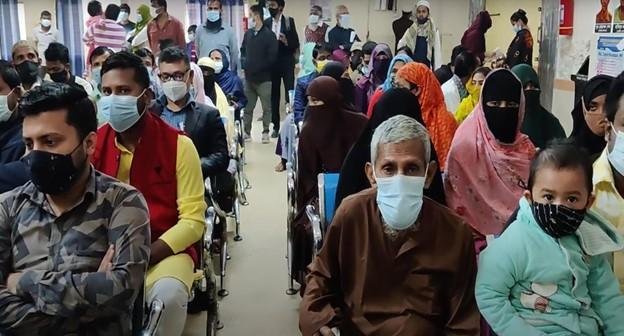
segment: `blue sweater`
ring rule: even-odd
[[[0,124],[0,193],[6,192],[24,184],[30,180],[28,169],[20,159],[25,154],[25,146],[22,137],[22,124],[21,119],[13,119]]]
[[[501,236],[493,241],[480,256],[475,295],[481,312],[496,333],[505,336],[538,336],[549,335],[560,336],[579,335],[594,336],[602,334],[606,336],[624,335],[624,298],[605,254],[622,249],[624,245],[623,240],[609,223],[594,213],[588,213],[576,234],[556,240],[542,231],[534,219],[529,202],[522,197],[518,217]]]
[[[295,124],[303,121],[304,117],[304,113],[308,103],[306,91],[311,81],[315,79],[318,75],[315,71],[314,73],[298,78],[296,84],[294,101],[293,105]]]

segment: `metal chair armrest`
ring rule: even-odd
[[[155,299],[151,304],[149,310],[149,314],[147,322],[146,327],[143,332],[143,336],[150,336],[155,335],[157,329],[164,310],[164,304],[161,300]]]
[[[313,245],[314,254],[317,255],[322,247],[323,240],[323,236],[321,228],[321,218],[319,214],[313,205],[308,205],[306,208],[306,214],[311,224],[313,236],[313,241],[314,247]]]
[[[204,182],[204,186],[206,191],[207,191],[209,198],[211,202],[211,205],[214,209],[216,213],[219,217],[225,218],[227,217],[227,213],[220,208],[218,204],[215,200],[214,195],[212,188],[211,181],[210,177],[207,177]]]

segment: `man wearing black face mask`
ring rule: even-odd
[[[284,91],[288,92],[294,88],[294,71],[296,59],[298,59],[297,51],[300,45],[295,23],[294,19],[283,14],[285,4],[285,0],[267,0],[267,6],[272,18],[265,19],[265,26],[272,30],[278,41],[278,49],[277,60],[274,64],[272,75],[272,83],[271,100],[272,108],[271,121],[273,124],[273,129],[272,138],[277,138],[279,134],[280,120],[280,87],[283,81],[284,87]],[[286,93],[286,102],[289,103],[289,98]]]
[[[521,130],[523,134],[527,134],[535,146],[539,148],[544,148],[552,140],[558,138],[565,138],[566,134],[558,119],[541,105],[540,98],[541,93],[538,75],[532,67],[526,64],[521,64],[513,67],[511,70],[521,81],[524,89],[525,101],[525,112],[524,119]]]
[[[32,335],[37,334],[75,334],[87,330],[96,335],[129,335],[133,304],[145,277],[150,249],[149,217],[146,202],[137,190],[97,171],[88,163],[95,150],[97,121],[94,105],[83,91],[65,84],[45,83],[25,94],[20,103],[20,111],[23,116],[23,139],[27,149],[23,160],[29,168],[33,180],[0,196],[0,252],[0,277],[3,288],[0,292],[0,334]]]
[[[525,114],[520,109],[522,90],[522,86],[519,80],[509,70],[501,70],[492,73],[488,76],[482,90],[482,94],[483,108],[488,127],[497,140],[505,144],[510,144],[514,143],[518,132],[520,119]]]
[[[18,73],[23,86],[26,91],[38,86],[43,82],[40,76],[40,68],[41,60],[35,47],[29,41],[21,40],[14,45],[12,49],[12,62]]]
[[[46,71],[51,80],[58,83],[64,83],[84,90],[89,96],[93,96],[93,87],[89,82],[82,78],[72,74],[70,68],[69,51],[67,47],[60,43],[54,42],[49,45],[44,54],[46,61]]]

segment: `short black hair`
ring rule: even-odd
[[[455,74],[460,78],[465,78],[471,76],[472,74],[478,66],[477,59],[474,54],[469,51],[464,51],[457,56],[455,60],[454,66],[454,70]]]
[[[33,88],[24,95],[20,101],[19,106],[19,111],[23,117],[36,116],[46,111],[63,110],[67,110],[66,122],[71,126],[75,127],[80,138],[84,139],[89,133],[97,131],[97,119],[95,105],[88,97],[85,91],[76,87],[63,83],[47,82],[43,82],[41,86]]]
[[[92,65],[93,63],[93,59],[100,56],[105,54],[108,53],[109,55],[113,55],[115,52],[111,49],[108,47],[104,46],[100,46],[96,48],[95,48],[91,54],[89,58],[89,64]]]
[[[127,3],[124,3],[119,6],[120,8],[120,10],[127,11],[129,13],[131,12],[131,8],[130,7]]]
[[[211,4],[209,3],[217,2],[219,3],[219,7],[222,8],[222,0],[207,0],[206,3],[207,6]]]
[[[154,55],[149,49],[145,48],[140,48],[134,52],[134,54],[141,58],[150,57],[153,65],[154,63],[155,65],[155,57]]]
[[[70,64],[69,52],[68,48],[64,45],[60,43],[56,42],[52,42],[45,51],[44,55],[47,62],[53,61],[51,62],[58,61],[64,64]]]
[[[251,13],[259,15],[262,19],[263,15],[263,7],[259,5],[253,5],[250,7],[250,11]]]
[[[314,47],[312,53],[312,58],[315,59],[318,57],[320,46],[319,47],[318,45]]]
[[[578,168],[582,169],[585,175],[585,185],[590,194],[593,190],[593,163],[589,154],[585,148],[577,144],[574,139],[555,139],[549,142],[546,147],[538,151],[531,162],[528,182],[526,187],[530,191],[532,190],[537,172],[544,167],[551,167],[557,169],[573,169]]]
[[[516,21],[521,20],[524,24],[528,24],[528,19],[526,11],[522,9],[517,9],[519,10],[515,12],[511,15],[510,20],[515,22]]]
[[[327,44],[322,44],[318,47],[318,51],[317,54],[320,53],[327,53],[331,55],[333,51],[331,47]]]
[[[377,45],[377,43],[373,41],[368,41],[363,44],[362,49],[363,54],[367,55],[371,55],[374,49]]]
[[[409,57],[413,59],[414,57],[413,52],[410,47],[406,46],[402,46],[404,47],[398,48],[396,53],[397,55],[401,52],[405,52],[405,54],[409,56]]]
[[[624,72],[617,76],[613,81],[609,90],[606,97],[605,106],[605,111],[607,119],[611,122],[614,122],[616,114],[621,109],[620,102],[624,94]]]
[[[88,14],[92,17],[97,16],[102,14],[102,6],[100,2],[96,0],[93,0],[89,2],[87,8]]]
[[[283,7],[281,8],[285,7],[285,0],[266,0],[266,2],[273,1],[275,1],[278,5],[278,7]]]
[[[105,14],[105,18],[111,20],[117,20],[118,17],[120,12],[120,8],[118,5],[114,4],[110,4],[106,7]]]
[[[161,51],[159,58],[159,64],[166,63],[176,63],[182,61],[188,66],[190,67],[190,60],[185,50],[179,47],[175,46],[173,47],[169,47]]]
[[[167,9],[167,1],[165,0],[151,0],[150,3],[154,3],[159,6],[161,6],[165,8],[166,11]]]
[[[187,32],[191,33],[189,32],[191,32],[195,33],[197,29],[197,25],[193,24],[194,25],[190,25],[187,30]]]
[[[138,56],[126,51],[122,51],[114,54],[104,62],[101,72],[102,76],[109,71],[116,69],[134,69],[134,80],[143,88],[150,88],[150,79],[149,74],[141,59]]]
[[[49,11],[45,10],[43,12],[42,10],[40,17],[48,16],[51,17],[52,15]]]
[[[456,45],[452,50],[451,59],[451,63],[448,65],[454,65],[456,58],[463,52],[467,50],[467,49],[460,45]]]
[[[176,45],[173,39],[164,39],[159,41],[159,50],[161,50],[161,51],[169,47],[176,46]]]
[[[0,76],[7,84],[12,90],[17,87],[21,84],[21,80],[18,73],[9,61],[4,60],[0,60]]]
[[[311,5],[311,9],[315,9],[321,12],[322,15],[323,11],[323,10],[321,6],[317,5],[313,5],[312,7]]]

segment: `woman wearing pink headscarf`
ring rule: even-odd
[[[524,114],[524,101],[522,84],[513,73],[505,69],[493,71],[486,79],[482,91],[481,100],[471,115],[461,124],[456,133],[448,156],[445,180],[445,190],[448,206],[459,214],[474,230],[478,246],[485,236],[500,234],[509,217],[513,213],[524,190],[522,186],[528,179],[530,162],[536,150],[528,137],[520,132]]]

